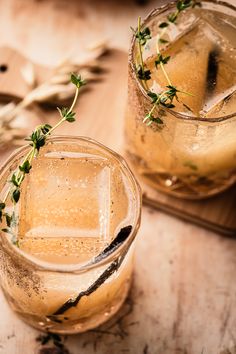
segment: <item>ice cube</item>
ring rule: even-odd
[[[156,48],[157,36],[158,34],[162,36],[160,37],[168,42],[173,43],[183,36],[188,33],[194,28],[195,28],[200,18],[193,13],[189,12],[188,15],[181,13],[179,19],[178,24],[169,23],[169,26],[165,28],[162,32],[159,26],[162,22],[166,22],[166,15],[159,20],[159,21],[152,24],[151,27],[152,39],[148,40],[144,48],[143,57],[144,61],[149,60],[147,59],[153,55],[156,55]],[[169,45],[165,43],[163,44],[159,43],[160,48],[161,46],[161,50]],[[156,35],[153,35],[153,33],[156,33]]]
[[[86,153],[74,152],[67,152],[49,152],[36,160],[25,184],[20,201],[20,227],[19,232],[20,236],[29,237],[99,237],[105,239],[109,237],[110,203],[110,169],[109,164],[105,158]]]
[[[235,86],[224,92],[215,96],[205,104],[201,113],[201,116],[208,118],[215,118],[232,114],[235,110],[236,104],[236,84]]]
[[[236,38],[235,34],[236,26],[236,21],[235,17],[227,15],[227,17],[224,13],[207,11],[201,11],[201,17],[204,21],[206,23],[212,28],[211,35],[213,35],[218,42],[219,38],[220,37],[221,37],[223,41],[223,45],[226,43],[234,48],[236,47]]]
[[[114,159],[98,150],[77,145],[66,145],[49,144],[42,148],[38,157],[34,160],[32,169],[23,182],[20,199],[18,236],[20,248],[26,252],[42,260],[55,263],[76,263],[89,260],[101,252],[117,234],[122,227],[132,224],[132,201],[131,192],[118,162]]]
[[[191,93],[194,96],[190,96],[183,94],[179,94],[180,101],[178,104],[175,100],[176,110],[180,112],[190,113],[197,115],[203,104],[205,91],[205,84],[207,72],[208,58],[209,52],[212,47],[212,41],[202,38],[202,32],[199,25],[197,23],[196,26],[191,28],[189,32],[185,33],[175,41],[169,45],[163,53],[164,56],[171,56],[171,58],[165,66],[166,72],[167,72],[172,84],[178,88],[179,90]],[[150,60],[148,65],[152,72],[152,79],[163,87],[169,84],[168,83],[162,71],[155,68],[155,56],[150,63]],[[186,107],[190,107],[191,111],[189,111]],[[183,106],[182,102],[187,106]]]
[[[205,97],[203,110],[209,111],[209,107],[213,106],[232,93],[235,89],[236,65],[235,67],[236,49],[230,39],[228,31],[225,31],[222,20],[219,20],[219,15],[214,17],[214,22],[213,19],[213,14],[208,12],[205,14],[203,11],[204,24],[203,29],[205,36],[215,44],[209,55]]]
[[[230,89],[234,84],[236,69],[235,65],[236,51],[229,39],[228,32],[220,31],[220,28],[216,28],[212,25],[211,20],[207,21],[209,11],[204,11],[204,17],[195,19],[192,23],[177,34],[174,38],[166,47],[162,47],[162,52],[164,56],[170,56],[171,58],[165,66],[166,71],[170,79],[172,84],[182,91],[191,93],[193,96],[179,93],[180,102],[175,102],[175,110],[186,114],[198,116],[203,108],[212,97],[216,96]],[[149,83],[151,89],[156,92],[157,87],[160,92],[160,87],[164,88],[168,83],[166,78],[161,69],[155,67],[155,54],[146,61],[148,67],[152,73],[152,79]],[[179,18],[177,29],[182,21]]]

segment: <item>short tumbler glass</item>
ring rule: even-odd
[[[123,158],[104,146],[88,138],[76,137],[54,137],[49,140],[33,163],[32,169],[23,186],[27,191],[27,184],[38,183],[33,185],[39,194],[41,187],[50,188],[41,191],[44,195],[44,206],[41,199],[36,197],[33,192],[28,191],[26,196],[22,190],[22,209],[19,226],[19,248],[13,244],[7,234],[1,232],[0,243],[0,264],[1,286],[7,300],[13,310],[26,322],[39,330],[63,334],[83,332],[99,325],[110,318],[119,309],[126,297],[130,286],[133,264],[134,241],[140,224],[141,194],[138,184]],[[129,224],[127,233],[120,234],[120,239],[114,242],[115,236],[97,253],[91,252],[91,257],[76,264],[76,247],[83,246],[87,255],[98,240],[98,235],[102,238],[107,229],[106,237],[118,234],[113,219],[118,218],[122,230]],[[14,152],[0,170],[0,199],[5,194],[9,178],[29,149],[28,145]],[[45,162],[44,156],[53,157],[48,163],[48,181],[45,182],[42,175],[36,178],[37,169]],[[71,209],[72,216],[56,218],[63,203]],[[78,231],[89,236],[85,239],[74,239],[73,228],[75,224]],[[58,175],[55,179],[56,188],[51,183],[50,166],[54,166]],[[96,192],[100,203],[96,212],[93,196]],[[66,263],[65,251],[71,250],[71,261]],[[54,187],[61,191],[57,195],[48,192]],[[40,218],[44,218],[43,231],[40,236]],[[90,178],[83,172],[89,163]],[[67,186],[70,191],[68,199],[63,197]],[[60,238],[60,232],[67,233],[72,237]],[[54,239],[49,230],[54,233],[58,232],[59,238]],[[43,258],[42,254],[52,257],[53,261]],[[25,207],[23,198],[32,204]],[[100,234],[95,234],[101,225]],[[80,203],[77,211],[75,202]],[[70,180],[77,184],[72,186]],[[45,165],[41,172],[45,173]],[[60,190],[62,182],[64,190]],[[60,170],[55,168],[60,164]],[[59,262],[61,256],[64,262]],[[125,213],[123,205],[125,199]],[[57,162],[54,157],[59,157]],[[29,224],[33,225],[31,230]]]
[[[127,156],[142,179],[154,188],[174,196],[190,199],[199,199],[214,195],[224,190],[233,184],[236,180],[236,115],[235,110],[229,115],[207,118],[188,115],[163,107],[158,113],[156,109],[156,114],[162,117],[164,123],[161,127],[154,124],[148,126],[143,123],[143,119],[152,107],[151,99],[137,77],[136,62],[139,55],[137,41],[134,34],[133,36],[129,56],[128,81],[128,99],[125,131]],[[150,28],[153,37],[160,31],[159,24],[171,13],[176,10],[176,2],[172,2],[162,7],[154,10],[144,21],[142,26]],[[236,20],[236,7],[221,1],[207,0],[201,2],[201,8],[194,11],[215,10],[222,16],[227,15]],[[189,58],[186,58],[186,62],[182,62],[184,66]],[[182,82],[187,78],[183,77]],[[189,73],[190,77],[194,73]]]

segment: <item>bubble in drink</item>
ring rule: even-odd
[[[236,72],[236,38],[233,34],[236,26],[235,19],[207,10],[193,9],[180,14],[178,18],[177,25],[171,24],[164,35],[164,39],[168,40],[168,44],[162,45],[161,50],[164,56],[170,56],[171,58],[165,66],[166,71],[173,85],[180,90],[191,94],[192,95],[179,94],[180,102],[175,101],[175,110],[179,112],[195,116],[212,117],[221,115],[230,114],[231,109],[227,107],[228,103],[228,96],[231,95],[230,104],[235,106],[236,102],[236,86],[235,82]],[[162,70],[156,68],[155,64],[156,54],[150,55],[146,55],[146,63],[152,74],[152,80],[147,82],[151,90],[158,93],[168,84]],[[152,43],[152,52],[156,49]],[[213,109],[216,105],[218,109]]]
[[[34,163],[31,172],[28,176],[21,195],[20,204],[20,221],[19,226],[20,248],[43,260],[61,263],[76,263],[87,260],[98,254],[100,250],[110,243],[112,239],[122,226],[130,224],[129,215],[129,191],[123,182],[122,177],[117,167],[105,156],[99,156],[90,152],[71,151],[65,147],[64,151],[48,151],[37,158]]]
[[[129,66],[129,90],[126,123],[126,151],[136,169],[145,182],[153,187],[179,197],[196,199],[216,194],[224,190],[236,181],[235,113],[236,109],[236,11],[230,6],[209,2],[201,1],[201,7],[197,6],[186,10],[179,13],[176,22],[166,24],[169,15],[176,12],[176,3],[169,4],[160,10],[153,11],[142,26],[149,27],[152,37],[142,48],[145,71],[150,69],[151,79],[145,82],[137,77],[137,66],[140,62],[138,39],[134,38],[132,45]],[[160,104],[155,107],[141,89],[139,83],[146,90],[162,95],[163,100],[171,93],[163,93],[174,86],[178,90],[177,95],[173,100],[174,107],[168,110]],[[168,61],[161,67],[159,54]],[[225,119],[232,114],[232,119]],[[151,120],[149,115],[151,111]]]
[[[39,155],[33,161],[31,171],[25,178],[21,186],[21,196],[16,209],[19,220],[17,234],[19,249],[11,243],[10,236],[1,237],[1,241],[6,243],[4,247],[0,247],[1,273],[3,291],[15,311],[27,322],[40,329],[60,333],[76,333],[95,327],[105,321],[117,311],[126,297],[130,286],[133,262],[133,240],[123,245],[130,235],[134,235],[139,222],[139,189],[131,173],[121,158],[105,148],[87,139],[79,138],[55,138],[40,149]],[[9,168],[1,180],[9,180]],[[4,248],[10,249],[14,256],[10,257]]]

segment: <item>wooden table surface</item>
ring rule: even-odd
[[[138,237],[133,286],[129,298],[120,313],[112,321],[93,331],[67,338],[66,345],[72,354],[117,354],[121,353],[144,354],[236,354],[236,283],[235,279],[236,259],[236,241],[229,239],[181,221],[162,213],[144,207],[143,212],[142,225]],[[1,0],[0,5],[0,45],[9,45],[17,49],[32,60],[41,64],[53,66],[68,53],[77,56],[82,55],[87,45],[97,40],[108,39],[111,46],[117,48],[105,62],[110,74],[100,83],[92,87],[96,95],[96,102],[88,104],[90,93],[82,95],[78,105],[79,121],[72,127],[68,125],[63,127],[63,134],[89,135],[116,150],[121,150],[123,141],[122,132],[126,98],[126,65],[130,31],[129,26],[134,25],[138,15],[146,13],[159,2],[151,0],[143,7],[137,5],[131,0],[121,1],[91,0],[78,1],[58,0]],[[0,354],[38,353],[39,344],[34,340],[39,333],[20,321],[11,311],[1,293],[0,296]],[[103,129],[104,117],[110,130],[115,131],[116,140],[111,134],[107,135]],[[114,94],[108,104],[106,100],[106,91],[112,89]],[[1,151],[1,161],[9,154],[10,150]]]

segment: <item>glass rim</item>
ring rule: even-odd
[[[69,141],[67,142],[79,141],[87,143],[106,151],[110,155],[122,166],[127,174],[129,181],[133,188],[133,194],[135,197],[137,206],[131,232],[127,239],[120,244],[116,249],[98,261],[92,259],[96,256],[85,262],[81,262],[70,264],[51,263],[46,261],[40,260],[24,251],[21,250],[9,240],[9,237],[5,237],[5,241],[9,247],[3,249],[12,257],[16,255],[25,262],[37,269],[43,271],[48,271],[62,273],[82,273],[94,268],[99,267],[111,261],[123,251],[124,251],[130,247],[136,237],[141,221],[141,214],[142,194],[140,186],[130,168],[125,160],[122,156],[111,149],[93,139],[82,136],[72,136],[57,135],[48,138],[46,144],[53,142],[62,142]],[[0,179],[11,166],[17,158],[21,159],[30,147],[29,145],[24,145],[13,152],[0,167]]]
[[[160,108],[169,113],[176,118],[181,119],[187,121],[198,121],[210,123],[223,122],[232,118],[236,117],[236,111],[228,115],[218,117],[206,118],[195,116],[191,116],[183,113],[177,112],[164,106]],[[141,83],[137,76],[133,56],[136,40],[135,34],[133,33],[132,37],[129,51],[128,56],[128,62],[131,68],[131,72],[132,76],[141,92],[146,99],[151,103],[151,98],[147,94],[147,92]],[[154,8],[144,19],[141,24],[141,27],[145,26],[151,20],[155,17],[176,5],[178,0],[175,0],[170,2],[159,7]],[[216,5],[224,6],[236,12],[236,7],[230,3],[220,0],[200,0],[201,3],[212,3]]]

